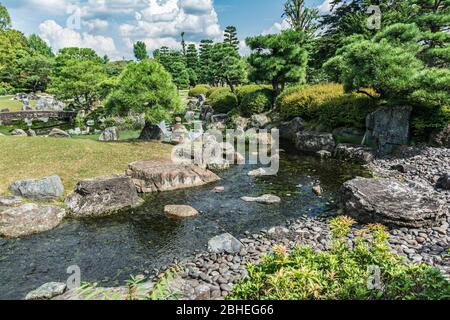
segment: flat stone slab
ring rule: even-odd
[[[200,213],[197,210],[190,206],[186,205],[165,205],[164,210],[165,214],[171,217],[180,218],[187,218],[196,216]]]
[[[379,179],[357,178],[345,183],[342,188],[342,195],[341,199],[345,212],[350,216],[362,223],[378,223],[390,226],[418,228],[435,226],[439,226],[448,213],[448,209],[445,203],[437,199],[423,186],[402,183],[394,179]]]
[[[105,215],[123,209],[135,207],[141,204],[142,200],[138,195],[132,180],[126,176],[112,176],[110,177],[102,177],[83,180],[77,183],[74,191],[66,198],[65,203],[70,209],[74,217],[85,217]]]
[[[0,236],[8,238],[15,238],[40,233],[50,230],[58,226],[62,221],[66,214],[65,210],[54,206],[42,206],[30,203],[18,207],[14,207],[0,212]]]
[[[241,197],[242,200],[246,202],[255,202],[265,204],[272,204],[279,203],[281,202],[281,198],[277,196],[268,194],[267,195],[263,195],[259,197]]]
[[[55,175],[56,176],[51,176],[40,179],[32,179],[20,180],[16,181],[10,185],[10,191],[15,195],[20,196],[31,199],[56,199],[64,195],[64,187],[62,181],[60,177]]]
[[[208,170],[195,165],[188,164],[174,163],[170,161],[161,161],[149,160],[131,163],[127,171],[127,175],[132,178],[138,192],[145,193],[168,191],[205,185],[206,184],[220,180],[219,176]]]
[[[64,293],[66,289],[66,285],[65,283],[53,282],[49,282],[30,292],[26,295],[25,300],[49,300]]]

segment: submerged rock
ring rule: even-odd
[[[60,197],[64,195],[64,187],[60,177],[58,176],[50,176],[38,180],[32,179],[23,180],[19,180],[15,182],[10,185],[10,190],[14,195],[21,196],[26,198],[35,199],[55,199]]]
[[[265,204],[272,204],[279,203],[281,202],[281,198],[277,196],[268,194],[257,197],[241,197],[242,200],[246,202],[255,202]]]
[[[126,174],[131,177],[138,191],[138,192],[145,193],[165,191],[170,191],[174,190],[199,186],[216,181],[221,180],[218,176],[212,172],[196,165],[179,163],[174,163],[170,161],[160,161],[151,160],[147,161],[139,161],[130,164]]]
[[[414,228],[429,227],[439,225],[448,213],[448,209],[443,201],[438,200],[431,195],[427,189],[417,184],[413,185],[409,185],[405,183],[401,183],[394,179],[377,179],[357,178],[345,183],[342,188],[342,204],[346,213],[362,223],[379,223],[390,226],[409,227]]]
[[[230,234],[229,233],[226,233],[216,236],[209,240],[208,245],[208,251],[214,253],[224,253],[222,252],[231,253],[236,253],[240,252],[243,247],[243,244],[237,239]]]
[[[133,183],[131,179],[125,176],[113,176],[111,177],[103,177],[83,180],[78,182],[73,193],[66,198],[65,203],[71,210],[74,217],[86,217],[104,215],[122,209],[136,207],[142,203],[142,199],[140,199]]]
[[[375,156],[373,151],[371,148],[361,145],[343,144],[339,144],[336,148],[334,152],[334,157],[340,160],[353,162],[360,164],[366,164],[372,161]]]
[[[64,293],[66,289],[66,284],[64,283],[54,282],[51,282],[44,284],[40,287],[30,292],[26,295],[25,300],[49,300]]]
[[[186,205],[166,205],[164,208],[164,212],[169,216],[179,218],[185,218],[197,216],[199,213],[197,210],[190,206]]]
[[[54,228],[60,224],[65,216],[65,210],[54,206],[38,206],[40,205],[29,203],[31,204],[25,204],[21,206],[8,209],[0,213],[0,235],[7,238],[15,238],[44,232]]]

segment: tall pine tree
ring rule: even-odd
[[[235,49],[237,52],[239,49],[239,43],[240,43],[237,37],[237,32],[236,27],[232,26],[227,26],[224,32],[224,43],[229,45]]]
[[[138,61],[141,61],[149,57],[148,56],[146,45],[144,42],[140,41],[139,41],[135,43],[133,48],[135,57]]]
[[[210,70],[211,60],[211,49],[213,44],[213,40],[201,40],[200,44],[199,67],[199,82],[205,84],[212,84],[213,82],[213,77]]]

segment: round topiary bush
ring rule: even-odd
[[[198,97],[201,95],[205,95],[205,97],[207,93],[210,88],[210,86],[205,84],[201,84],[197,85],[193,88],[189,90],[189,96],[192,97]]]
[[[236,93],[239,103],[242,103],[246,95],[258,91],[264,91],[268,96],[272,96],[272,87],[269,85],[250,84],[252,85],[246,85],[237,87],[236,89]]]
[[[231,92],[230,88],[228,87],[212,87],[207,91],[206,96],[208,98],[212,98],[213,95],[225,92]]]
[[[264,91],[260,90],[258,91],[254,91],[245,95],[239,107],[240,113],[244,116],[250,116],[254,114],[259,114],[264,112],[270,110],[272,104],[272,100],[271,96]]]
[[[211,105],[216,113],[227,113],[231,111],[236,108],[237,108],[238,104],[238,103],[236,95],[230,92],[221,92],[210,97],[210,101]]]

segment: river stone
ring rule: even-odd
[[[132,178],[138,192],[145,193],[166,191],[170,191],[199,186],[220,180],[218,176],[212,172],[196,165],[179,163],[175,163],[168,160],[163,160],[159,161],[155,160],[150,160],[146,161],[138,161],[130,164],[126,174]]]
[[[120,135],[119,131],[117,127],[112,127],[105,129],[102,133],[99,138],[99,141],[109,142],[112,141],[119,141],[119,137]]]
[[[60,224],[65,216],[65,210],[54,206],[40,206],[36,204],[31,203],[16,207],[0,212],[0,235],[7,238],[15,238],[44,232],[54,228]]]
[[[186,205],[166,205],[164,208],[164,212],[169,216],[177,218],[185,218],[197,216],[199,213],[197,210],[190,206]]]
[[[225,233],[214,237],[208,241],[208,251],[214,253],[223,253],[223,252],[232,254],[235,253],[239,253],[243,247],[243,244],[229,233]]]
[[[246,202],[255,202],[265,204],[273,204],[282,202],[280,197],[273,195],[267,194],[259,197],[241,197],[242,200]]]
[[[49,282],[30,292],[26,295],[25,300],[49,300],[64,293],[66,289],[66,285],[65,283],[53,282]]]
[[[0,207],[1,205],[6,206],[13,206],[19,204],[20,204],[23,202],[22,198],[14,196],[7,196],[5,197],[0,197]]]
[[[20,129],[14,129],[11,133],[12,136],[28,136],[26,132],[24,130]]]
[[[61,138],[70,138],[70,135],[66,132],[60,129],[56,128],[52,129],[48,136],[48,137]]]
[[[369,163],[373,160],[375,156],[373,150],[368,147],[360,145],[344,144],[339,144],[334,151],[334,157],[340,160],[353,162],[359,164],[365,164]]]
[[[405,145],[409,142],[410,130],[410,118],[412,110],[412,107],[408,106],[399,106],[391,107],[383,107],[368,115],[366,119],[366,129],[365,142],[376,144],[378,152],[382,155],[391,153],[396,146]]]
[[[295,140],[296,134],[304,129],[304,121],[301,117],[297,117],[292,120],[288,122],[283,122],[280,126],[279,128],[280,138],[293,142]]]
[[[328,133],[323,133],[307,131],[301,131],[296,134],[294,141],[296,148],[301,151],[308,152],[315,152],[323,150],[331,152],[335,146],[335,142],[332,134]]]
[[[83,180],[78,182],[73,193],[66,198],[65,203],[71,210],[74,217],[85,217],[105,215],[123,209],[136,207],[142,203],[142,199],[139,198],[133,183],[129,177],[123,176],[109,176]]]
[[[269,229],[267,233],[270,238],[272,239],[276,239],[276,240],[285,238],[290,233],[289,229],[286,228],[281,226],[276,226],[278,227],[273,227]]]
[[[64,195],[64,187],[60,177],[55,175],[56,176],[51,176],[38,180],[31,179],[23,180],[19,180],[15,182],[10,185],[10,190],[14,195],[21,196],[26,198],[35,199],[56,199]]]
[[[342,195],[341,199],[345,213],[362,223],[380,223],[388,226],[417,228],[428,227],[439,225],[448,213],[448,209],[445,203],[432,197],[425,188],[416,184],[413,186],[405,183],[401,183],[394,179],[379,179],[357,178],[344,183],[341,191]]]
[[[437,182],[436,187],[440,189],[449,190],[450,190],[450,172],[441,176]]]

